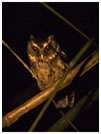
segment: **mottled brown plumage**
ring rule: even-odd
[[[61,50],[59,45],[54,38],[54,36],[52,35],[48,36],[48,38],[46,40],[42,41],[36,40],[31,34],[30,40],[28,42],[27,51],[29,59],[31,69],[35,75],[31,77],[34,77],[37,81],[38,85],[41,91],[49,87],[55,82],[61,78],[63,74],[66,70],[68,66],[68,64],[64,61],[64,57],[66,57],[65,53],[62,51]],[[69,103],[68,97],[65,98],[59,101],[59,103],[57,103],[57,108],[65,108]],[[74,95],[73,98],[74,100]],[[63,107],[62,105],[63,102]],[[73,102],[74,104],[74,101]]]

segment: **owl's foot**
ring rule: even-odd
[[[66,108],[67,106],[72,107],[74,103],[75,99],[75,95],[73,91],[70,96],[66,96],[59,100],[60,101],[54,102],[54,104],[57,109],[62,108]]]

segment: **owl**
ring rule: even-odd
[[[37,83],[41,91],[42,90],[47,89],[49,87],[58,80],[60,79],[65,72],[68,66],[69,65],[65,62],[66,54],[60,49],[60,45],[55,40],[53,35],[49,35],[48,38],[43,40],[37,39],[32,35],[31,34],[29,41],[28,40],[27,51],[28,57],[29,59],[30,67],[34,75],[32,77],[36,79],[37,81]],[[57,102],[57,108],[64,108],[68,106],[69,104],[70,108],[73,104],[74,102],[74,94],[72,93],[70,97],[66,96]]]

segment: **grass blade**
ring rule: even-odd
[[[64,131],[69,125],[68,121],[67,123],[65,119],[69,120],[72,122],[79,113],[82,108],[89,98],[89,95],[94,91],[90,90],[92,91],[89,91],[88,96],[87,95],[82,98],[72,109],[65,114],[65,118],[64,117],[60,118],[57,122],[48,129],[48,131],[56,132],[57,131]],[[93,94],[91,98],[92,99],[95,101],[97,100],[98,96],[98,90],[99,92],[98,88]]]
[[[23,104],[22,104],[6,114],[6,115],[3,116],[2,123],[2,127],[5,128],[3,127],[7,127],[9,126],[17,121],[18,121],[19,118],[28,112],[32,109],[33,109],[39,105],[43,102],[48,98],[49,98],[49,97],[51,93],[54,89],[55,86],[57,85],[58,81],[52,85],[53,86],[47,89],[42,91],[42,92],[31,98]],[[65,87],[69,86],[72,82],[72,81],[75,77],[76,75],[79,71],[82,66],[88,58],[86,57],[84,60],[73,69],[68,73],[70,74],[67,74],[67,75],[64,82],[61,87],[61,90]],[[87,64],[86,64],[79,77],[80,77],[85,74],[85,73],[91,69],[97,64],[98,64],[99,60],[99,55],[98,51],[96,51],[90,55],[88,56],[92,57]],[[9,50],[9,47],[6,42],[7,49],[8,48]],[[17,54],[15,55],[18,57],[20,57]],[[19,58],[18,60],[20,61]],[[11,52],[13,52],[12,50]]]
[[[50,97],[46,103],[43,107],[41,111],[33,123],[29,130],[30,131],[32,132],[35,128],[42,117],[49,105],[53,99],[56,94],[58,90],[61,86],[66,76],[72,68],[73,68],[80,58],[86,51],[90,46],[93,42],[95,40],[93,39],[89,41],[88,41],[80,51],[70,63],[68,68],[67,69],[67,70],[63,75],[59,82],[56,86],[54,91],[52,93]]]
[[[78,28],[74,25],[72,23],[59,13],[47,4],[43,2],[41,2],[41,4],[54,14],[58,17],[68,25],[74,29],[75,31],[79,32],[82,36],[88,40],[90,40],[90,38]]]

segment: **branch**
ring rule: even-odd
[[[56,86],[59,81],[57,81],[57,82],[53,84],[50,88],[44,90],[38,94],[27,101],[23,104],[13,110],[5,115],[4,117],[3,115],[2,123],[2,127],[4,127],[9,126],[15,122],[23,115],[29,111],[33,109],[39,105],[47,99],[48,99],[48,98]],[[79,64],[71,71],[67,74],[66,79],[65,79],[63,84],[60,89],[60,90],[70,85],[72,81],[75,77],[88,58],[87,58],[84,60]],[[99,60],[99,56],[98,52],[95,52],[95,53],[87,63],[83,69],[79,76],[81,77],[83,75],[97,64],[98,64]]]

